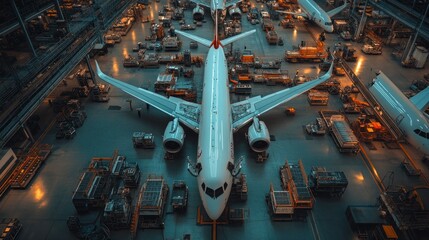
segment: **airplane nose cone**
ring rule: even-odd
[[[216,220],[219,218],[223,211],[225,207],[225,204],[221,204],[223,203],[223,198],[219,198],[217,199],[208,199],[206,203],[206,206],[204,206],[207,214],[212,220]]]

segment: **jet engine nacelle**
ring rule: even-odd
[[[172,121],[169,122],[165,130],[163,137],[163,146],[165,150],[169,153],[176,153],[180,151],[184,143],[185,135],[183,128],[180,125],[177,118]]]
[[[248,128],[248,136],[247,134],[249,145],[253,151],[258,152],[263,152],[267,150],[270,144],[270,137],[269,132],[264,122],[255,117],[253,120],[253,124]]]
[[[233,19],[237,19],[235,20],[241,19],[241,15],[242,15],[241,11],[235,4],[234,6],[230,7],[228,11],[230,16]]]
[[[193,9],[193,19],[199,21],[200,21],[204,19],[204,8],[198,5]]]

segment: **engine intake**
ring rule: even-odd
[[[237,20],[241,19],[242,12],[241,12],[240,8],[236,6],[231,6],[233,7],[230,7],[228,11],[231,18]]]
[[[197,21],[200,21],[204,19],[204,8],[198,5],[193,9],[193,19]]]
[[[248,139],[249,145],[253,151],[258,152],[263,152],[267,150],[270,144],[270,137],[269,132],[264,122],[255,117],[253,120],[253,124],[248,128]]]
[[[165,130],[163,137],[163,146],[165,150],[169,153],[176,153],[180,151],[184,143],[185,135],[183,128],[180,125],[177,118],[172,121],[169,122]]]

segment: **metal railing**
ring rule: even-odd
[[[381,107],[376,100],[369,91],[367,86],[364,84],[362,82],[357,76],[346,62],[341,58],[339,58],[339,62],[345,71],[348,76],[352,81],[354,85],[358,88],[360,92],[368,102],[370,105],[372,109],[376,109],[376,107],[381,108]],[[404,134],[403,132],[394,122],[387,114],[380,115],[379,111],[375,110],[374,111],[378,118],[383,124],[383,125],[387,127],[395,138],[397,140],[403,140]],[[385,112],[384,109],[383,112]]]
[[[8,108],[12,110],[2,120],[0,130],[0,146],[4,146],[10,138],[36,109],[43,100],[59,83],[63,79],[67,76],[72,69],[89,53],[95,43],[97,38],[94,30],[92,30],[83,35],[78,43],[74,47],[69,49],[64,55],[59,57],[56,67],[53,67],[45,72],[46,79],[38,85],[36,84],[28,89],[28,94],[22,94],[20,100],[15,107]],[[76,52],[76,48],[81,50]]]

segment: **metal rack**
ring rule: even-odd
[[[348,185],[348,181],[344,173],[345,172],[332,171],[328,171],[323,167],[312,167],[311,173],[309,177],[309,186],[312,191],[315,195],[318,194],[326,194],[330,196],[337,197],[341,197],[345,191]]]
[[[297,163],[290,163],[289,164],[287,160],[284,165],[280,167],[280,174],[283,190],[289,191],[294,208],[301,209],[312,209],[314,204],[314,198],[308,188],[307,176],[302,162],[300,159]]]
[[[148,176],[148,177],[142,187],[141,194],[139,197],[139,220],[141,228],[163,228],[164,226],[163,220],[164,210],[167,199],[169,189],[167,184],[164,181],[163,177],[159,176]]]

